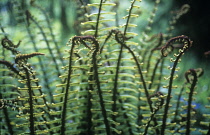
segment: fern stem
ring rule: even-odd
[[[29,108],[30,106],[29,111],[29,115],[30,113],[29,117],[30,127],[29,126],[30,130],[30,134],[32,135],[35,135],[34,124],[34,119],[33,112],[34,114],[33,103],[33,97],[31,85],[30,75],[28,69],[25,67],[22,68],[24,69],[26,74],[27,84],[29,96]]]
[[[114,85],[113,92],[112,101],[114,102],[112,106],[112,110],[113,112],[117,112],[117,103],[116,105],[118,93],[117,90],[118,84],[119,72],[121,60],[122,58],[123,47],[121,44],[121,46],[118,58],[117,64],[115,77],[114,81]],[[129,131],[128,131],[130,135],[133,135],[133,133],[130,127],[132,126],[129,124],[128,117],[126,113],[125,113],[123,114],[127,125],[129,127]],[[120,98],[119,101],[119,102],[121,105],[122,110],[125,110],[123,106],[123,102]],[[113,122],[114,121],[116,121],[116,117],[114,114],[112,117]],[[113,129],[114,128],[116,127],[115,124],[112,124]]]
[[[130,21],[131,14],[132,12],[133,6],[136,0],[133,0],[131,5],[129,11],[128,19],[127,19],[124,31],[124,33],[122,34],[126,35],[127,30],[129,21]]]
[[[112,106],[112,111],[115,112],[116,112],[117,108],[116,106],[117,96],[117,90],[118,82],[119,72],[120,64],[122,56],[123,49],[123,45],[121,43],[120,50],[117,63],[116,72],[114,81],[114,85],[113,92],[112,101],[114,102]],[[132,12],[133,5],[135,2],[135,0],[134,0],[131,5],[131,7],[129,11],[128,19],[127,19],[124,31],[124,35],[125,37],[126,33],[129,21],[130,21],[131,12]],[[114,114],[112,117],[113,121],[116,121],[116,118]],[[110,36],[112,33],[112,31],[105,41],[105,43],[107,39],[108,40]],[[115,127],[114,123],[113,125],[112,125],[114,129]]]
[[[176,61],[175,61],[171,71],[169,83],[168,93],[166,101],[165,110],[164,108],[164,113],[162,121],[161,135],[164,135],[164,132],[166,128],[166,121],[169,108],[169,105],[171,97],[172,87],[173,81],[175,70],[179,60],[183,53],[182,53],[177,57]]]
[[[97,59],[96,57],[98,52],[99,52],[99,46],[98,42],[94,39],[93,44],[94,42],[95,47],[94,54],[93,52],[92,59],[93,67],[94,71],[94,75],[96,82],[97,87],[100,101],[101,111],[102,109],[102,114],[104,118],[104,122],[107,135],[111,135],[111,131],[107,115],[104,103],[104,100],[102,95],[103,95],[100,85],[100,83],[98,75]]]
[[[138,68],[138,71],[140,75],[141,80],[143,84],[143,88],[144,88],[148,103],[149,103],[150,109],[152,112],[152,108],[150,100],[148,91],[144,77],[142,73],[141,67],[139,63],[137,58],[132,50],[123,42],[116,36],[116,40],[120,45],[121,43],[121,46],[125,47],[130,52],[133,57]],[[120,34],[120,32],[116,33],[119,34]]]
[[[191,118],[191,113],[192,105],[191,107],[193,94],[197,81],[197,77],[196,73],[194,69],[191,69],[189,70],[194,78],[193,77],[193,81],[191,85],[190,90],[188,101],[187,114],[187,120],[186,129],[186,133],[184,134],[189,135],[190,135],[190,131],[191,121],[190,122]]]
[[[141,82],[142,80],[144,90],[146,95],[147,101],[149,105],[150,111],[153,112],[153,108],[151,103],[151,99],[149,98],[149,94],[146,84],[144,77],[142,73],[142,72],[139,62],[138,64],[138,59],[136,57],[134,53],[128,46],[124,44],[124,45],[129,51],[132,55],[135,61],[138,68],[138,73],[139,71]],[[154,124],[156,127],[157,123],[156,118],[154,117],[155,118],[152,117],[153,122],[154,120]],[[157,129],[156,128],[156,133],[159,134],[159,130]],[[138,108],[140,108],[139,105]],[[140,97],[139,98],[140,100]]]
[[[114,112],[118,111],[117,110],[116,101],[117,103],[117,95],[118,91],[117,93],[118,82],[119,72],[121,59],[122,57],[123,47],[121,44],[119,55],[118,57],[116,70],[114,82],[113,92],[112,101],[113,101],[112,110]],[[113,121],[116,121],[116,117],[114,114],[112,117]],[[112,125],[114,129],[115,127],[114,123],[113,125]]]
[[[129,50],[129,51],[132,55],[138,68],[138,71],[140,75],[140,78],[143,84],[143,88],[144,88],[147,99],[148,104],[149,102],[150,111],[153,111],[152,104],[151,106],[151,101],[149,97],[149,94],[146,84],[142,71],[142,70],[137,58],[134,53],[126,44],[122,44],[125,48]]]
[[[69,63],[68,68],[69,66],[67,79],[66,82],[67,80],[66,86],[64,99],[63,103],[63,107],[61,121],[61,131],[60,129],[61,135],[65,135],[65,132],[66,128],[65,130],[66,119],[67,103],[69,90],[71,77],[72,71],[72,63],[73,51],[75,44],[72,40],[72,46],[70,52],[70,54]]]
[[[98,14],[97,19],[95,30],[95,35],[94,35],[96,39],[98,35],[98,29],[100,20],[100,16],[102,8],[103,3],[102,5],[103,1],[103,0],[100,1],[100,2]]]
[[[172,44],[177,41],[178,41],[182,40],[180,41],[184,42],[183,48],[181,49],[180,50],[179,54],[177,55],[172,68],[171,70],[169,84],[168,89],[168,93],[165,106],[164,111],[164,113],[162,121],[161,135],[165,135],[164,134],[166,127],[166,123],[169,107],[169,105],[171,97],[172,88],[174,77],[175,72],[177,64],[178,64],[179,60],[186,50],[190,47],[191,47],[192,43],[189,38],[183,35],[182,36],[178,36],[170,39],[162,49],[161,51],[164,57],[165,55],[166,58],[167,54],[166,55],[164,54],[164,50],[168,48],[169,47],[174,47],[170,44]]]
[[[159,70],[160,74],[160,77],[159,75],[158,80],[160,80],[161,82],[163,74],[163,69],[165,60],[163,58],[160,64],[160,72]],[[161,83],[158,83],[158,85],[156,89],[156,91],[157,93],[159,89],[160,91]]]
[[[129,53],[130,52],[134,59],[138,69],[138,71],[140,75],[140,81],[142,81],[144,90],[145,90],[145,92],[148,104],[149,104],[150,111],[153,112],[153,107],[152,109],[151,101],[149,97],[149,94],[146,84],[144,77],[142,73],[142,70],[137,58],[132,50],[123,42],[119,40],[117,36],[116,37],[116,41],[127,49],[128,49]],[[155,125],[157,125],[157,122],[155,118],[153,120]],[[159,134],[159,130],[157,129],[156,128],[156,133]],[[119,33],[120,32],[116,33],[119,34]],[[140,108],[139,105],[138,108]]]

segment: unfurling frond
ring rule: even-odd
[[[16,54],[20,52],[15,49],[18,48],[21,42],[20,40],[16,46],[11,40],[10,40],[6,38],[5,38],[3,39],[2,39],[1,43],[3,47],[7,49],[8,51],[9,49],[12,53]]]
[[[15,63],[19,63],[20,61],[27,60],[35,56],[41,55],[45,55],[43,53],[35,52],[34,53],[28,54],[18,54],[15,59]]]

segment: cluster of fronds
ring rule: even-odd
[[[10,33],[6,33],[6,28],[0,24],[1,30],[1,40],[0,69],[1,73],[0,96],[1,101],[0,108],[3,113],[1,130],[3,134],[84,134],[92,135],[93,134],[127,134],[131,135],[138,134],[188,134],[210,134],[210,121],[209,113],[203,115],[204,121],[196,120],[196,106],[193,105],[197,82],[199,77],[203,75],[203,69],[190,69],[184,74],[180,76],[178,64],[181,62],[181,57],[193,46],[193,42],[186,36],[172,36],[173,27],[178,19],[189,10],[189,6],[185,5],[176,13],[170,22],[168,31],[165,33],[156,33],[152,32],[152,27],[154,19],[158,11],[160,0],[155,1],[153,10],[151,12],[146,29],[141,33],[137,33],[133,28],[138,28],[135,23],[141,11],[141,0],[133,0],[125,3],[130,5],[125,14],[117,9],[122,5],[117,1],[113,1],[101,0],[97,3],[88,3],[81,1],[69,2],[81,6],[76,8],[79,17],[75,24],[76,33],[81,35],[71,37],[66,45],[68,49],[64,50],[56,40],[48,15],[41,5],[48,6],[48,2],[35,1],[31,0],[30,3],[21,3],[17,0],[12,0],[13,14],[16,25],[21,27],[24,37],[15,45]],[[186,78],[186,83],[176,85],[176,78]],[[41,13],[42,20],[35,19],[36,12]],[[62,52],[66,52],[67,56],[63,57]],[[125,16],[120,16],[120,12]],[[205,107],[209,110],[209,105]]]

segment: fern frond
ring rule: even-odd
[[[147,40],[150,36],[149,37],[149,32],[151,32],[152,26],[153,22],[154,24],[154,19],[158,10],[158,5],[159,7],[160,0],[155,0],[155,6],[154,4],[153,9],[151,13],[150,12],[150,17],[148,18],[148,22],[147,26],[146,26],[144,31],[142,33],[142,37],[143,35],[142,40],[143,42]]]
[[[181,17],[185,14],[189,12],[190,6],[188,4],[184,4],[178,11],[171,12],[175,14],[172,18],[171,21],[169,21],[170,26],[169,27],[167,30],[169,39],[171,36],[172,38],[172,31],[174,30],[174,26],[176,23],[178,19],[179,21],[180,17]]]
[[[20,62],[31,58],[35,56],[41,55],[45,55],[43,53],[35,52],[34,53],[28,54],[20,54],[16,55],[15,62],[16,63],[18,64]]]
[[[20,45],[21,41],[19,41],[17,45],[14,45],[12,41],[6,38],[5,38],[3,39],[2,39],[1,43],[4,48],[6,48],[6,49],[11,51],[12,53],[17,54],[20,52],[15,49]]]
[[[134,8],[139,8],[139,6],[136,6],[135,3],[137,0],[133,0],[132,2],[131,0],[131,5],[129,9],[128,10],[128,16],[127,14],[124,18],[123,16],[123,19],[126,19],[126,23],[121,26],[122,27],[124,27],[124,32],[123,33],[125,36],[128,29],[128,27],[134,27],[138,26],[135,24],[131,24],[130,20],[132,19],[130,18],[138,17],[138,15],[137,14],[133,14],[132,11]]]
[[[190,88],[190,91],[188,99],[188,104],[187,111],[188,109],[187,116],[186,131],[185,135],[186,133],[186,135],[190,135],[191,131],[190,130],[191,124],[194,124],[190,121],[192,120],[191,117],[192,103],[193,97],[192,99],[194,91],[196,84],[198,80],[198,75],[197,77],[196,70],[194,69],[189,69],[186,73],[185,75],[186,77],[187,82],[189,82],[189,77],[187,76],[191,75],[193,76],[193,80]]]
[[[86,6],[91,7],[96,7],[98,9],[97,13],[93,13],[89,15],[86,16],[89,18],[91,18],[90,21],[89,21],[82,23],[82,25],[89,26],[93,26],[94,28],[94,29],[83,32],[82,34],[89,35],[94,35],[94,37],[103,36],[101,35],[108,32],[109,30],[117,28],[118,27],[112,26],[109,25],[114,23],[111,23],[116,20],[111,18],[114,18],[109,16],[111,15],[109,14],[114,15],[116,14],[113,12],[106,11],[108,7],[108,9],[116,5],[117,4],[113,3],[103,2],[103,0],[101,0],[100,3],[95,3],[89,4]],[[93,19],[94,17],[95,21],[93,21]],[[110,19],[105,19],[108,18]]]
[[[165,128],[166,124],[166,121],[168,113],[169,105],[171,97],[171,93],[173,88],[173,84],[174,76],[176,68],[177,65],[180,60],[180,58],[184,53],[185,52],[192,46],[192,41],[187,37],[183,35],[182,36],[178,36],[170,39],[166,44],[163,48],[162,46],[161,52],[164,57],[166,57],[170,51],[174,49],[173,43],[178,42],[182,42],[183,44],[183,48],[181,49],[179,49],[179,54],[177,55],[173,55],[176,56],[176,59],[171,61],[174,62],[172,69],[171,67],[171,72],[169,80],[168,91],[167,100],[166,98],[166,103],[164,111],[164,115],[162,120],[163,122],[161,130],[161,134],[164,134],[166,127]],[[170,48],[169,51],[166,49]]]
[[[109,135],[124,134],[134,135],[141,134],[145,135],[156,134],[193,134],[199,133],[208,134],[210,125],[209,122],[210,115],[206,112],[210,107],[206,104],[205,109],[205,113],[199,114],[203,109],[196,110],[194,102],[197,100],[196,85],[199,77],[203,74],[203,70],[199,69],[191,69],[185,74],[186,80],[180,88],[181,83],[179,73],[183,71],[178,66],[182,56],[192,45],[192,41],[185,35],[175,37],[171,35],[177,20],[189,10],[189,5],[185,5],[178,11],[172,12],[174,16],[169,23],[168,31],[165,29],[166,25],[160,21],[159,16],[163,17],[162,9],[158,11],[158,8],[164,5],[158,0],[149,3],[138,0],[121,1],[113,0],[102,0],[98,1],[82,0],[72,0],[50,1],[32,0],[28,2],[17,0],[3,0],[3,8],[11,5],[11,10],[3,10],[4,16],[0,17],[1,22],[0,27],[0,36],[2,40],[0,59],[0,108],[2,111],[2,125],[1,130],[3,134],[62,134],[82,134],[105,134]],[[65,42],[66,35],[71,36],[77,34],[67,42],[68,50],[64,50],[64,46],[59,46],[55,38],[60,37],[60,42]],[[13,26],[9,26],[7,34],[2,24],[3,24],[7,27],[11,20]],[[25,46],[21,50],[20,42],[20,38]],[[61,34],[54,34],[54,30],[60,30]],[[33,57],[35,56],[47,54],[46,57]],[[47,13],[52,11],[51,15],[52,21]],[[63,51],[68,56],[62,57]],[[197,119],[197,114],[203,119]],[[200,88],[206,88],[207,86],[202,85]],[[128,9],[122,10],[125,5]],[[148,9],[151,4],[154,7]],[[139,17],[142,22],[136,19]],[[144,13],[144,9],[149,11]],[[173,37],[167,41],[168,37]],[[204,54],[208,56],[208,51]],[[204,102],[209,102],[209,98]],[[162,8],[171,8],[167,6]],[[179,91],[175,90],[180,87]],[[145,24],[145,17],[147,20]]]

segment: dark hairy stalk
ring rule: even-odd
[[[26,60],[32,57],[39,55],[44,55],[44,54],[36,52],[37,53],[25,54],[20,54],[16,55],[15,62],[17,64],[21,64],[20,66],[22,66],[20,67],[24,66],[24,70],[27,70],[28,74],[31,75],[31,80],[29,81],[35,80],[37,79],[36,78],[33,72],[31,71],[33,70],[32,67],[31,67],[27,65],[22,65],[22,63],[20,62],[24,60],[25,63],[26,61]],[[42,98],[48,110],[47,112],[44,108],[39,108],[43,111],[52,119],[51,115],[49,114],[50,108],[47,103],[47,99],[43,96]],[[43,95],[43,93],[38,82],[36,81],[35,82],[35,83],[37,87],[40,94],[41,95]],[[27,79],[26,77],[21,75],[19,72],[20,71],[16,71],[18,75],[23,79],[21,80]],[[32,96],[36,96],[35,95],[34,91],[31,91]],[[41,116],[46,122],[47,120],[44,116]],[[46,126],[49,130],[50,128],[50,127],[47,123]],[[34,99],[34,100],[38,105],[38,103],[37,99]],[[41,129],[43,128],[39,125],[38,124],[39,129]],[[10,65],[10,69],[11,67],[13,65]],[[52,131],[49,132],[52,133]],[[37,119],[36,117],[35,120]]]
[[[162,120],[161,135],[165,135],[164,134],[166,127],[166,121],[168,113],[170,100],[171,98],[172,87],[174,78],[174,76],[177,64],[178,64],[179,60],[186,50],[190,47],[191,47],[192,42],[190,40],[187,36],[181,35],[183,36],[178,36],[170,39],[162,49],[161,51],[163,56],[167,56],[168,55],[163,52],[166,51],[168,47],[172,47],[172,45],[173,43],[181,40],[183,43],[184,41],[184,45],[182,49],[181,48],[178,55],[177,55],[172,68],[171,70],[169,84],[168,89],[168,93],[165,106],[164,111],[163,119]]]
[[[98,52],[99,54],[99,45],[97,40],[96,42],[96,39],[92,37],[92,39],[94,47],[94,51],[92,55],[92,60],[94,72],[94,79],[95,77],[97,87],[100,100],[100,104],[102,112],[102,114],[104,118],[104,122],[107,135],[111,135],[111,131],[107,115],[104,103],[103,95],[100,85],[100,83],[98,75],[97,59],[96,57]]]
[[[112,101],[114,102],[112,106],[112,111],[115,112],[117,111],[116,103],[117,99],[117,90],[118,82],[119,72],[121,60],[123,51],[123,45],[121,45],[120,48],[119,56],[118,57],[116,70],[114,82],[113,93]],[[131,5],[131,7],[130,7],[128,16],[124,30],[124,35],[125,37],[126,33],[128,27],[128,24],[130,20],[131,15],[134,3],[135,3],[135,0],[134,0]],[[105,43],[107,39],[108,40],[111,35],[114,31],[111,31],[110,35],[109,35],[105,41]],[[112,118],[115,122],[116,119],[116,116],[114,115],[113,114]],[[113,125],[112,125],[114,129],[115,127],[114,123]]]
[[[33,112],[34,114],[33,101],[33,95],[31,85],[31,81],[29,72],[27,68],[25,67],[23,67],[24,70],[26,74],[27,84],[29,96],[29,121],[30,125],[29,126],[30,130],[30,134],[33,135],[35,135],[34,122],[34,116]]]
[[[13,45],[15,44],[10,40],[6,38],[8,37],[6,37],[2,39],[1,42],[2,46],[6,49],[12,52],[12,54],[18,54],[19,52],[19,50],[18,52],[16,48],[21,44],[19,43],[22,41],[19,41],[17,45]]]
[[[47,110],[43,109],[45,108],[39,108],[45,112],[45,114],[47,114],[52,121],[54,119],[53,116],[49,115],[51,114],[49,113],[52,108],[48,105],[47,101],[48,101],[45,97],[44,95],[42,98],[44,102],[45,106],[46,104]],[[40,95],[43,95],[44,94],[41,89],[40,87],[38,90]],[[49,130],[51,128],[49,124],[46,124],[46,126]],[[36,86],[39,87],[40,86],[38,82],[35,82]],[[43,116],[42,115],[43,120],[47,121],[47,119]],[[35,75],[32,75],[33,79],[36,79]],[[56,126],[58,126],[58,124],[56,123],[53,124]],[[50,134],[53,134],[52,130],[51,132],[50,130]]]
[[[138,71],[140,75],[140,82],[144,83],[143,84],[143,87],[145,91],[146,96],[148,104],[149,104],[150,111],[153,112],[153,109],[151,103],[151,99],[149,98],[149,94],[146,84],[142,71],[142,70],[137,58],[132,50],[123,42],[118,38],[118,34],[120,34],[119,30],[118,32],[117,32],[115,37],[117,42],[121,44],[121,46],[125,47],[130,52],[134,59],[138,69]],[[156,126],[157,124],[156,119],[154,118],[153,120],[155,124]],[[159,132],[159,131],[157,128],[156,131],[157,135]],[[137,98],[140,99],[140,98],[141,97]],[[137,107],[140,108],[140,106]]]
[[[123,35],[125,36],[127,31],[128,26],[131,16],[132,10],[136,1],[137,0],[133,0],[130,7],[128,15],[128,18],[126,22]]]
[[[197,80],[198,82],[198,79],[197,78],[203,75],[203,69],[199,68],[197,69],[190,69],[186,72],[185,73],[185,77],[187,81],[188,82],[185,82],[181,89],[177,99],[177,102],[176,109],[173,121],[176,122],[177,120],[178,112],[179,114],[180,101],[183,91],[187,83],[191,83],[190,91],[189,95],[188,102],[188,107],[192,107],[190,106],[189,105],[191,105],[191,103],[189,103],[189,101],[192,102],[193,92],[191,94],[191,90],[193,90],[194,91],[196,83],[196,82],[193,81]],[[191,128],[190,127],[190,121],[191,117],[190,119],[191,115],[190,117],[191,114],[189,114],[189,117],[187,113],[187,115],[187,120],[189,120],[189,123],[187,123],[187,126],[189,126],[188,128]],[[188,76],[191,75],[193,76],[193,80],[190,80]],[[189,108],[187,109],[188,113],[191,111],[192,108]],[[187,132],[189,132],[190,135],[190,130],[191,129],[188,129],[188,131],[186,129],[186,133]],[[177,131],[180,129],[178,128],[175,130]],[[184,127],[183,125],[182,127]]]
[[[150,110],[152,111],[152,108],[151,103],[149,98],[149,94],[147,88],[145,80],[142,72],[141,67],[139,63],[137,58],[134,53],[131,49],[132,48],[129,48],[126,44],[121,41],[120,40],[117,35],[116,37],[116,41],[121,44],[121,46],[125,47],[130,52],[133,57],[138,68],[138,71],[140,75],[140,78],[143,84],[143,88],[144,88],[147,99],[148,102],[150,106]],[[116,35],[120,34],[120,33],[119,31]]]
[[[61,73],[58,62],[57,61],[52,49],[50,46],[50,44],[47,38],[47,36],[44,31],[43,29],[37,21],[36,21],[28,10],[26,10],[25,14],[26,14],[27,19],[28,17],[28,21],[29,19],[32,20],[39,29],[44,39],[44,40],[46,43],[48,50],[50,53],[52,59],[55,65],[57,76],[60,76],[61,74]],[[45,80],[47,84],[46,85],[46,86],[49,90],[49,86],[47,82],[49,82],[49,79],[45,78],[48,76],[45,76],[44,79]],[[53,97],[52,99],[53,96],[51,94],[53,93],[49,92],[50,94],[51,100],[53,101]],[[63,61],[61,57],[58,58],[60,58],[60,62],[61,60],[63,65]],[[47,75],[46,74],[43,70],[43,75]],[[63,98],[61,98],[60,102],[64,101],[63,100]],[[36,49],[35,46],[36,47],[35,43],[33,43],[35,49]],[[58,51],[59,50],[58,45],[56,50]],[[62,88],[62,92],[64,92],[64,88]],[[64,83],[67,81],[65,80],[62,82]],[[29,29],[27,27],[27,29],[29,33]],[[53,37],[52,31],[51,34]],[[55,43],[56,45],[56,41],[54,41]],[[54,37],[53,40],[55,40]],[[41,62],[41,60],[38,61]],[[42,68],[44,69],[43,66]],[[60,54],[58,55],[60,56]]]
[[[30,108],[29,111],[30,113],[33,109],[33,113],[35,110],[33,106],[31,107],[31,103],[33,105],[35,101],[36,104],[37,102],[37,106],[39,104],[37,99],[35,98],[33,103],[33,99],[31,101],[30,99],[31,95],[34,99],[34,97],[36,97],[35,93],[32,88],[31,86],[31,82],[36,79],[36,78],[33,71],[31,70],[33,70],[30,66],[26,65],[19,65],[24,68],[22,69],[26,72],[27,69],[27,72],[25,76],[26,80],[28,80],[27,77],[28,74],[30,79],[29,81],[30,81],[29,85],[30,83],[30,90],[28,87],[29,94],[29,104]],[[49,107],[47,103],[47,101],[45,97],[42,97],[43,100],[45,104],[48,109],[48,110],[47,112],[44,108],[40,108],[40,111],[41,109],[44,113],[45,111],[45,114],[49,114],[47,115],[52,119],[51,115],[49,113],[50,108]],[[41,125],[37,125],[38,129],[40,130],[44,130],[44,129]],[[47,120],[42,114],[41,118],[45,121],[47,121]],[[38,121],[38,118],[37,118],[33,116],[33,121]],[[40,94],[40,95],[44,95],[43,94],[40,88],[38,90]],[[35,81],[35,83],[38,89],[39,86],[39,83]],[[50,128],[50,127],[47,123],[46,126],[49,130]],[[28,82],[27,83],[26,81],[27,85],[29,88]],[[51,134],[54,132],[50,131]],[[37,55],[41,55],[39,54],[37,53]],[[19,61],[18,63],[20,64]],[[30,118],[32,117],[31,115]],[[24,55],[23,56],[24,58]],[[34,130],[35,132],[35,129]]]
[[[63,102],[63,106],[61,120],[61,126],[60,133],[61,135],[65,135],[65,132],[66,128],[65,130],[66,119],[67,103],[69,90],[70,88],[70,83],[72,71],[72,62],[73,52],[75,45],[74,41],[72,39],[72,48],[71,46],[69,57],[70,55],[69,60],[68,71],[68,75],[66,81],[65,94]]]
[[[160,80],[161,81],[163,74],[164,60],[165,59],[162,59],[160,65],[160,69],[159,73],[160,71],[160,77],[159,75],[158,80]],[[155,91],[156,92],[160,89],[161,85],[161,83],[158,83],[157,87]]]
[[[112,111],[115,112],[117,111],[117,105],[116,105],[118,92],[117,91],[118,81],[119,71],[121,58],[122,56],[123,46],[121,46],[117,62],[117,64],[115,76],[114,83],[113,92],[112,101],[114,102],[112,106]],[[114,115],[113,114],[112,118],[115,122],[116,119],[116,116]],[[114,123],[113,125],[112,125],[114,129],[115,127]]]
[[[92,100],[92,95],[90,91],[90,90],[94,90],[93,85],[94,84],[90,83],[87,91],[88,95],[87,93],[87,124],[88,122],[87,127],[87,134],[94,134],[92,129],[93,125],[92,118],[92,113],[91,111],[92,107],[92,103],[91,98]],[[88,80],[92,81],[94,80],[94,76],[92,75],[90,75],[88,79]],[[80,42],[85,46],[86,46],[90,49],[92,49],[88,47],[90,46],[87,46],[85,42]],[[89,71],[91,73],[92,73],[94,69],[93,68],[92,66]]]
[[[92,55],[92,61],[93,67],[89,70],[94,72],[93,76],[89,76],[91,77],[88,79],[92,79],[90,81],[94,79],[95,79],[97,88],[98,90],[99,100],[103,117],[104,125],[105,123],[105,128],[107,135],[110,135],[111,133],[111,132],[108,119],[107,114],[105,107],[103,96],[98,75],[98,71],[97,58],[96,59],[98,52],[99,54],[99,44],[97,40],[96,41],[95,37],[91,36],[76,36],[72,39],[72,49],[76,42],[77,43],[79,42],[81,43],[86,47],[93,50],[94,51]],[[91,48],[84,42],[87,41],[91,42],[91,43],[93,47]],[[71,48],[70,59],[73,52],[73,48],[72,50]],[[89,127],[89,132],[92,132],[90,128],[92,127]],[[94,89],[92,87],[94,86],[90,85],[90,88]],[[89,117],[89,120],[91,120],[90,118],[92,117]],[[89,105],[91,105],[90,102]],[[91,113],[90,111],[89,113]]]
[[[180,58],[182,54],[180,55],[178,56],[180,57],[177,57],[176,61],[175,61],[171,71],[169,84],[168,93],[166,101],[166,105],[165,106],[163,118],[162,122],[161,135],[164,135],[164,132],[166,128],[166,121],[169,108],[169,104],[170,102],[172,89],[173,79],[175,71],[175,69],[178,63],[178,61]]]
[[[188,100],[187,115],[187,120],[186,129],[186,133],[184,134],[189,135],[190,135],[191,118],[191,113],[192,105],[191,107],[193,94],[197,81],[198,81],[197,76],[195,69],[190,69],[186,72],[185,76],[186,75],[187,78],[190,74],[191,75],[193,76],[193,80],[190,87],[190,91]]]
[[[153,110],[153,106],[152,108],[150,97],[149,99],[149,94],[148,89],[146,85],[145,79],[144,79],[142,71],[139,63],[138,62],[138,61],[135,55],[131,49],[126,45],[125,46],[129,51],[132,55],[137,65],[139,74],[140,74],[140,80],[142,81],[144,90],[145,90],[145,92],[148,104],[149,104],[150,111],[152,112]],[[155,125],[157,125],[157,123],[156,118],[151,119],[153,120]],[[156,133],[159,134],[159,130],[157,129],[156,128]]]
[[[21,75],[19,70],[18,70],[13,66],[15,65],[9,62],[10,61],[0,60],[0,64],[2,64],[6,66],[7,66],[8,69],[10,69],[10,71],[14,72],[16,75],[23,79],[25,78],[25,77]]]
[[[114,101],[113,105],[112,106],[112,110],[113,112],[117,112],[118,108],[117,110],[117,103],[116,105],[117,99],[117,98],[119,95],[117,91],[118,81],[117,81],[118,79],[120,66],[120,62],[122,57],[123,46],[121,45],[120,51],[117,63],[115,78],[113,92],[112,101]],[[126,113],[123,114],[123,115],[128,126],[128,127],[132,127],[131,126],[128,121],[128,119],[127,121],[128,117]],[[123,104],[123,102],[120,98],[119,101],[119,102],[121,105],[122,110],[125,110],[122,104]],[[114,114],[112,117],[113,122],[114,121],[116,121],[116,117]],[[131,135],[133,134],[131,128],[129,128],[129,134]],[[112,124],[112,127],[114,128],[117,126],[114,124]]]
[[[101,12],[103,3],[103,0],[100,1],[100,2],[98,14],[97,19],[95,30],[95,35],[94,35],[96,39],[98,36],[98,30],[100,19]]]

